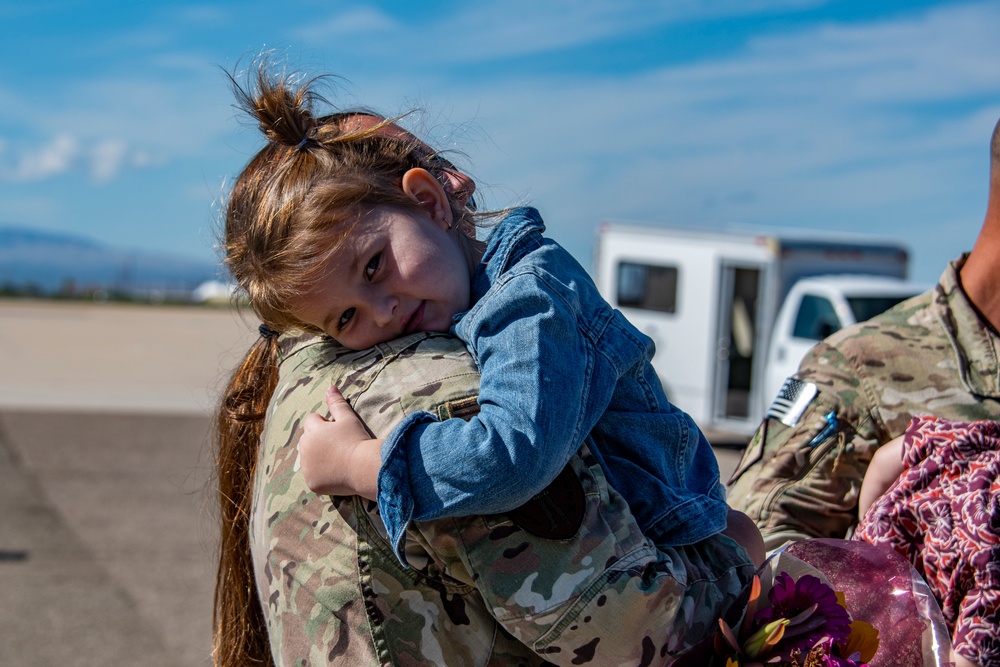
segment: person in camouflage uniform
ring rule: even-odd
[[[728,503],[752,517],[761,530],[768,550],[790,541],[814,537],[846,537],[857,523],[858,494],[866,469],[877,447],[903,434],[914,415],[931,415],[957,421],[1000,420],[1000,148],[1000,122],[992,136],[989,198],[983,227],[971,252],[948,265],[936,287],[870,320],[841,330],[815,346],[801,363],[749,443],[729,483]]]
[[[268,412],[255,475],[250,538],[256,580],[275,662],[279,667],[304,664],[407,665],[669,664],[674,657],[715,632],[719,609],[733,623],[744,609],[744,589],[753,569],[733,540],[719,534],[694,548],[657,549],[642,535],[622,498],[610,488],[585,443],[553,485],[520,508],[503,515],[463,517],[410,525],[406,538],[407,570],[394,555],[375,504],[361,498],[318,496],[310,492],[297,468],[297,441],[301,417],[324,407],[326,388],[334,382],[375,434],[383,433],[412,411],[428,410],[442,418],[471,416],[477,409],[478,372],[463,344],[449,335],[417,334],[364,351],[349,351],[326,337],[284,335],[279,340],[279,380]]]

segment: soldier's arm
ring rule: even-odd
[[[728,501],[731,506],[748,514],[761,529],[767,549],[777,548],[786,542],[814,537],[845,537],[857,521],[857,504],[861,483],[879,437],[864,385],[849,360],[837,347],[821,342],[804,359],[796,376],[804,385],[802,391],[815,394],[802,404],[765,418],[747,447],[740,463],[729,482]]]

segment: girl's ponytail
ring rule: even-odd
[[[262,326],[260,339],[254,344],[232,376],[217,413],[215,426],[216,454],[221,532],[220,548],[213,609],[213,662],[216,667],[243,667],[249,665],[273,666],[265,621],[255,581],[250,546],[250,518],[255,470],[266,411],[277,382],[277,333]]]

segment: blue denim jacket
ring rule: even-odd
[[[727,508],[714,453],[691,417],[668,402],[651,364],[654,344],[603,299],[586,271],[559,245],[541,235],[545,227],[536,209],[524,208],[513,211],[494,230],[472,284],[472,308],[458,317],[452,331],[467,344],[481,371],[480,413],[469,421],[454,418],[441,422],[428,413],[411,414],[384,440],[377,501],[397,554],[408,521],[504,512],[519,506],[547,487],[586,439],[612,485],[625,498],[645,535],[660,546],[677,546],[695,543],[725,529]]]

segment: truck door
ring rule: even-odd
[[[721,266],[716,360],[714,391],[714,416],[719,422],[757,420],[758,416],[752,413],[756,404],[753,390],[756,384],[752,379],[758,371],[756,367],[759,348],[760,318],[759,307],[763,302],[761,272],[761,266],[723,262]]]

